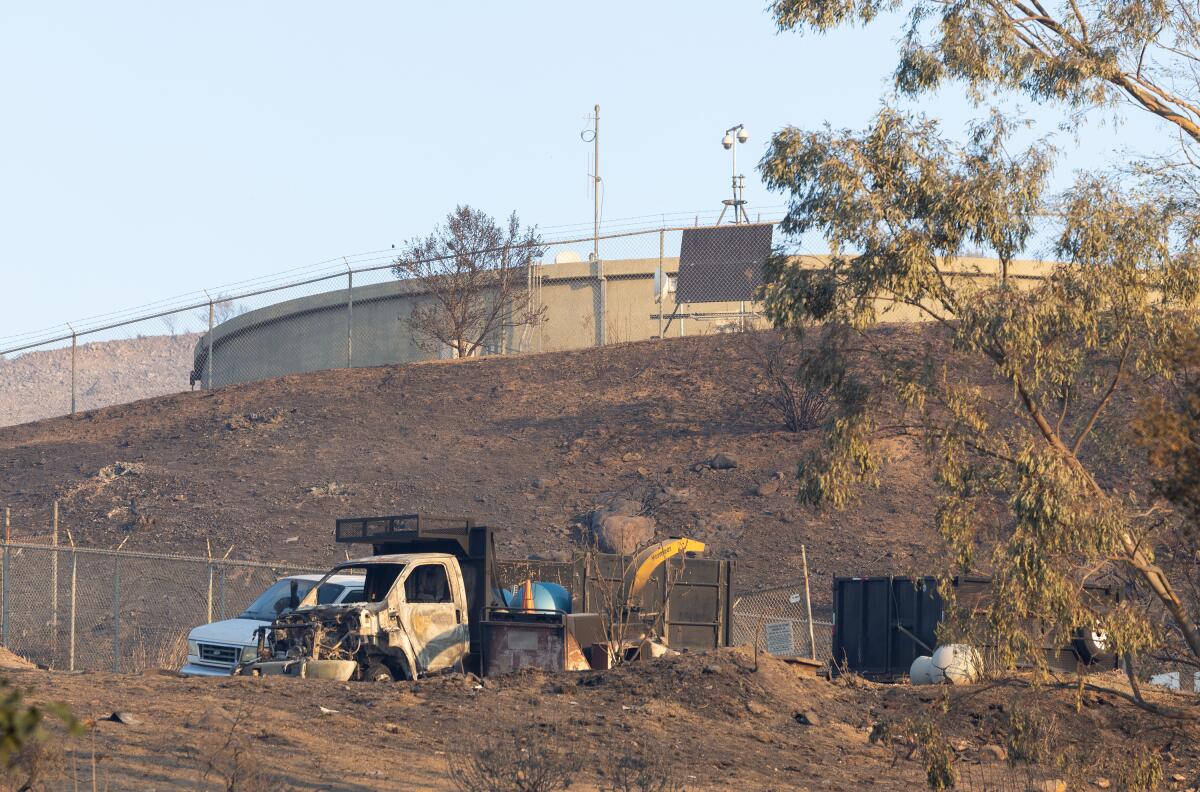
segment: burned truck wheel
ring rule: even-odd
[[[1111,641],[1105,632],[1101,630],[1081,630],[1071,644],[1080,661],[1087,665],[1092,665],[1103,661],[1111,656]]]
[[[361,680],[371,682],[391,682],[395,681],[395,676],[390,668],[382,662],[377,660],[373,660],[367,664],[366,668],[361,673]]]

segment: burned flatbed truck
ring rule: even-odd
[[[336,543],[370,545],[373,555],[337,565],[328,575],[362,573],[365,578],[362,601],[319,606],[320,583],[260,633],[258,657],[238,670],[245,675],[282,674],[337,679],[410,679],[450,669],[492,676],[530,666],[550,670],[581,670],[608,666],[615,652],[638,654],[669,649],[694,650],[728,645],[732,567],[730,561],[697,557],[704,545],[681,537],[656,543],[635,556],[577,552],[571,561],[501,561],[496,558],[493,529],[469,519],[411,515],[338,519],[335,531]]]

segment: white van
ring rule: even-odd
[[[304,598],[324,576],[319,574],[284,577],[266,590],[237,618],[202,625],[190,630],[187,643],[187,662],[179,672],[188,676],[228,676],[241,661],[254,659],[257,651],[256,629],[270,624]],[[326,605],[359,602],[363,600],[363,577],[359,575],[338,575],[330,578],[318,592],[319,604]]]

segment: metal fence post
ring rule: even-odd
[[[815,635],[813,623],[809,579],[805,547],[802,543],[801,547],[805,589],[805,596],[810,644],[810,658],[816,660],[815,643]]]
[[[658,308],[658,339],[662,341],[663,335],[663,313],[665,309],[665,304],[667,276],[664,266],[665,236],[665,229],[660,229],[659,234],[659,275],[662,280],[659,287],[659,293],[657,296],[659,301]]]
[[[113,659],[113,673],[120,673],[120,556],[114,555],[114,572],[113,576],[114,588],[114,606]]]
[[[77,336],[72,328],[71,345],[71,377],[70,381],[71,385],[70,415],[75,417],[76,411],[76,396],[77,392],[76,381],[76,370]]]
[[[347,263],[348,271],[347,312],[347,368],[353,368],[353,351],[352,347],[353,325],[353,271]]]
[[[55,664],[57,660],[58,628],[59,626],[58,615],[59,611],[58,600],[58,570],[59,554],[58,550],[59,540],[59,502],[56,498],[53,504],[52,544],[51,559],[52,565],[50,578],[51,596],[51,652]]]
[[[208,389],[213,389],[213,365],[214,343],[213,339],[214,321],[214,305],[210,297],[208,305],[208,323],[207,346],[207,354],[206,363],[208,379],[207,386]]]
[[[607,279],[605,274],[603,261],[597,258],[595,262],[599,295],[598,318],[599,329],[598,346],[605,346],[607,342],[606,311],[607,288]]]
[[[2,582],[0,582],[0,645],[8,648],[9,616],[9,590],[10,552],[9,548],[11,523],[10,522],[10,509],[6,506],[4,524],[4,544],[1,574],[2,574]]]
[[[227,618],[226,609],[226,568],[223,564],[220,568],[220,583],[219,610],[220,620],[224,620]]]
[[[6,540],[3,553],[2,572],[3,579],[0,588],[0,622],[0,642],[6,649],[9,645],[9,630],[10,620],[9,616],[10,608],[10,550],[7,539],[7,525],[6,528]]]
[[[75,670],[76,607],[77,556],[72,542],[70,582],[69,649],[69,660],[68,667],[71,672]]]
[[[213,598],[214,570],[211,543],[210,539],[206,536],[206,557],[208,562],[207,567],[208,576],[206,618],[206,623],[213,623]]]

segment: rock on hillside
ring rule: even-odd
[[[199,336],[193,333],[173,336],[151,336],[83,344],[77,348],[76,367],[77,410],[84,411],[188,390],[193,350]],[[71,352],[68,348],[29,352],[10,359],[0,359],[0,427],[68,414],[70,406]]]

